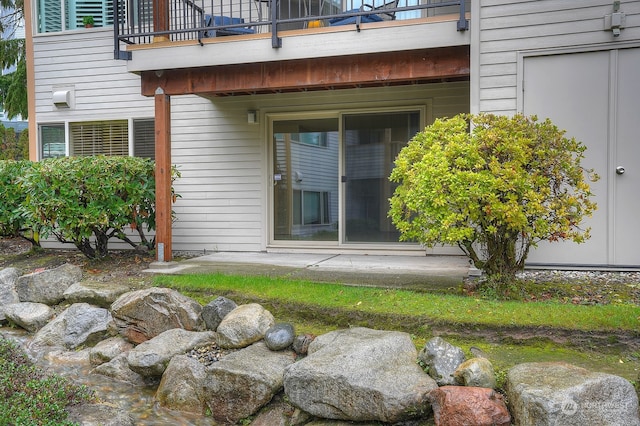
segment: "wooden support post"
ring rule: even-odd
[[[169,0],[154,0],[153,17],[154,31],[160,32],[161,31],[168,31],[169,29]],[[169,36],[165,34],[166,35],[157,35],[153,37],[153,42],[160,42],[169,41]]]
[[[170,97],[164,93],[163,89],[158,87],[155,94],[155,159],[156,167],[155,171],[156,191],[156,258],[158,262],[168,262],[172,260],[172,224],[171,159],[171,136]]]

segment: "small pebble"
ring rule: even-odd
[[[193,349],[189,352],[186,355],[197,360],[205,366],[209,366],[214,363],[218,361],[225,355],[234,351],[232,350],[222,349],[214,342],[214,343],[208,345]]]

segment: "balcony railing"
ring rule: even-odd
[[[351,25],[359,32],[361,23],[414,19],[456,13],[458,31],[467,31],[468,25],[465,12],[470,0],[435,1],[431,0],[363,0],[320,0],[114,0],[117,20],[114,26],[115,59],[130,59],[130,53],[123,50],[122,45],[145,44],[160,41],[196,40],[201,43],[206,38],[225,36],[237,36],[251,34],[270,34],[273,48],[281,47],[280,32],[299,29]]]

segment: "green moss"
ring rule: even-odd
[[[31,364],[26,355],[11,342],[0,338],[0,425],[58,426],[73,425],[67,419],[66,407],[95,399],[92,392],[83,386],[77,386],[60,376],[47,374],[42,370]]]
[[[336,329],[359,326],[377,329],[405,331],[411,335],[418,351],[431,338],[437,334],[470,353],[469,348],[474,346],[485,352],[498,371],[505,371],[514,365],[525,362],[563,361],[596,371],[608,372],[633,380],[637,378],[640,362],[637,351],[627,349],[613,332],[593,333],[597,328],[594,324],[602,325],[613,317],[611,313],[620,309],[620,315],[633,315],[626,321],[637,322],[640,318],[640,308],[632,306],[579,306],[551,303],[498,302],[466,297],[437,295],[385,289],[351,287],[263,277],[248,277],[217,275],[199,276],[157,276],[154,284],[172,287],[204,304],[219,296],[226,296],[240,304],[255,302],[270,310],[278,320],[294,324],[297,333],[323,334]],[[626,331],[632,340],[637,338],[637,325]],[[491,321],[481,321],[483,315]],[[532,319],[531,312],[539,310]]]

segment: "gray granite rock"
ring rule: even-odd
[[[455,385],[456,381],[454,377],[454,372],[465,360],[464,352],[458,347],[452,345],[440,337],[434,337],[428,341],[418,355],[418,359],[425,364],[428,369],[428,374],[436,381],[439,386],[450,385]]]

